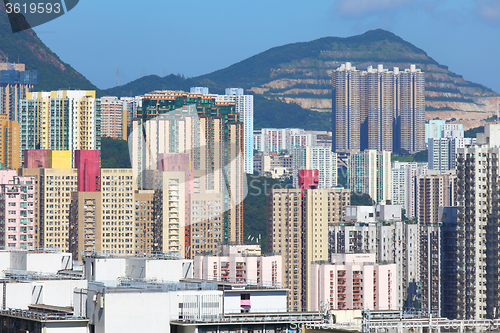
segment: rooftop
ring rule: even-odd
[[[106,251],[97,251],[85,256],[88,258],[134,258],[150,259],[171,260],[178,260],[182,259],[179,253],[173,252],[156,252],[140,254],[122,254],[114,253]]]

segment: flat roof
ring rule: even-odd
[[[29,311],[46,312],[55,313],[68,314],[72,314],[75,312],[74,311],[73,307],[67,306],[69,307],[62,307],[50,305],[42,304],[32,304],[28,306]]]
[[[226,291],[251,290],[256,290],[254,291],[261,290],[288,290],[288,288],[284,288],[280,283],[274,286],[265,284],[241,283],[232,282],[201,279],[189,278],[184,278],[179,281],[192,282],[204,282],[217,284],[218,286]],[[231,289],[226,289],[227,287],[231,287]]]

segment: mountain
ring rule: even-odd
[[[54,90],[63,88],[96,90],[96,88],[93,84],[69,65],[65,63],[40,40],[34,31],[30,29],[21,32],[13,33],[10,24],[3,2],[0,5],[0,62],[16,62],[26,64],[26,70],[37,70],[38,78],[38,84],[34,87],[38,91]]]
[[[130,94],[140,94],[150,91],[143,88],[156,86],[162,89],[186,90],[193,86],[208,86],[213,93],[223,93],[223,89],[230,86],[244,88],[249,92],[267,99],[280,101],[292,105],[297,105],[306,110],[331,114],[331,74],[340,64],[348,61],[361,70],[380,64],[389,69],[396,67],[404,69],[414,64],[425,73],[426,85],[426,119],[437,118],[463,120],[491,118],[493,107],[500,99],[498,94],[490,89],[479,84],[467,81],[461,76],[448,70],[447,66],[440,64],[429,56],[426,52],[388,31],[379,29],[369,31],[361,35],[343,38],[335,37],[327,37],[308,42],[295,43],[272,48],[228,67],[205,75],[187,79],[172,75],[162,78],[155,76],[148,76],[119,87],[107,90],[103,93],[115,94],[120,91]],[[313,114],[313,118],[326,118],[326,115]],[[271,123],[272,126],[282,127],[281,123]],[[306,123],[303,127],[310,126]]]

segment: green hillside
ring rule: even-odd
[[[327,120],[331,111],[331,74],[340,64],[348,61],[361,70],[380,64],[389,69],[397,67],[403,70],[414,64],[425,73],[426,91],[426,111],[462,111],[471,110],[480,111],[485,108],[482,98],[499,95],[485,86],[464,80],[462,76],[448,70],[447,66],[438,63],[419,48],[388,31],[378,29],[369,31],[361,35],[343,38],[335,37],[327,37],[308,42],[296,43],[275,47],[225,68],[211,73],[188,79],[178,76],[170,75],[162,78],[154,75],[141,78],[122,86],[103,91],[103,94],[123,96],[138,95],[157,89],[170,89],[187,91],[192,86],[209,86],[211,93],[223,93],[225,87],[242,87],[249,93],[254,93],[260,109],[255,108],[256,128],[265,127],[285,127],[284,123],[290,123],[294,113],[306,114],[310,112],[310,117],[300,117],[303,121],[297,122],[291,127],[299,126],[308,129],[325,129],[330,127]],[[277,109],[281,110],[276,115],[272,114]],[[257,99],[258,94],[266,99]]]
[[[5,9],[4,4],[0,2],[0,62],[6,62],[6,61],[26,64],[26,69],[31,70],[37,70],[38,78],[38,83],[35,88],[37,90],[54,90],[63,88],[66,89],[97,89],[94,85],[81,74],[74,70],[70,65],[65,63],[42,42],[33,30],[26,30],[21,32],[13,33]]]

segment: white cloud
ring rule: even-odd
[[[408,4],[411,0],[340,0],[335,3],[334,8],[336,13],[342,16],[355,17],[359,17],[376,12],[384,10],[395,9],[404,5]]]
[[[491,22],[496,22],[500,23],[500,1],[496,0],[477,0],[478,8],[478,13],[480,18]]]

